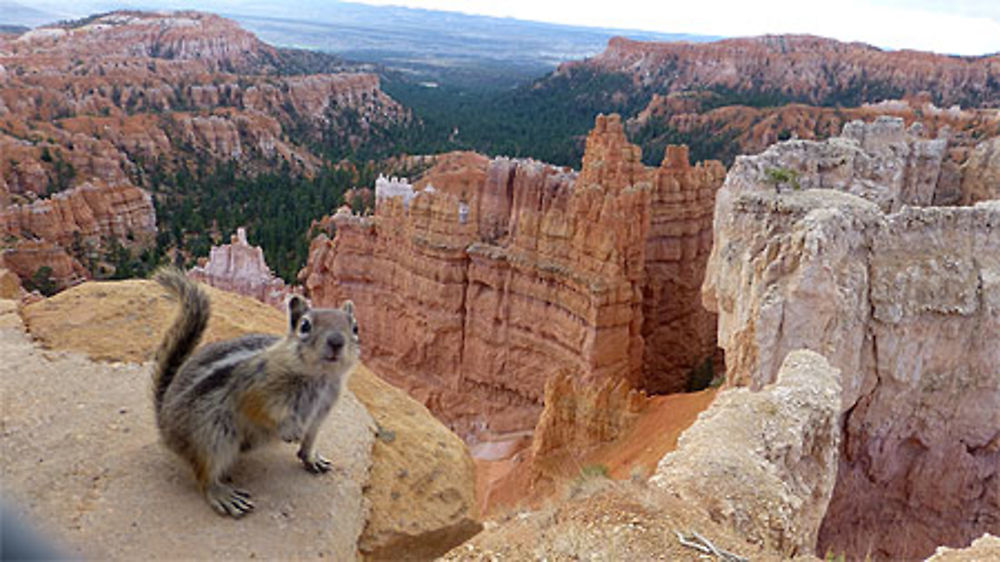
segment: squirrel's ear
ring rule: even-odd
[[[290,323],[290,329],[294,331],[296,328],[301,317],[309,310],[309,306],[305,299],[298,295],[292,295],[288,302],[288,307]]]
[[[351,300],[347,300],[341,305],[341,310],[353,318],[355,314],[355,305]]]

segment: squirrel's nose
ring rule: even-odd
[[[345,342],[343,335],[338,332],[330,334],[326,337],[327,345],[331,351],[336,352],[340,350],[344,346]]]

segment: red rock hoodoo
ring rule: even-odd
[[[714,195],[726,172],[715,160],[691,167],[685,147],[670,147],[660,168],[642,166],[639,148],[627,142],[619,116],[598,117],[579,173],[529,160],[493,159],[460,152],[442,159],[415,187],[386,180],[377,186],[375,216],[360,218],[344,210],[335,215],[336,239],[321,236],[313,241],[308,266],[300,275],[313,301],[328,306],[349,298],[358,305],[366,363],[419,398],[461,434],[474,440],[533,428],[541,410],[547,378],[569,372],[576,383],[596,388],[626,383],[634,388],[657,392],[683,390],[691,371],[715,355],[714,318],[700,307],[698,295],[710,246]]]

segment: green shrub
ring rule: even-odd
[[[801,189],[799,178],[799,173],[795,170],[787,168],[769,168],[765,171],[767,183],[773,186],[779,191],[782,186],[788,186],[795,190]]]

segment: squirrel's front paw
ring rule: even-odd
[[[278,434],[283,441],[291,443],[301,441],[303,437],[303,433],[302,429],[293,424],[282,424],[279,428]]]
[[[314,474],[320,474],[328,472],[332,469],[332,462],[317,454],[307,455],[300,451],[298,455],[306,470]]]
[[[254,505],[250,500],[250,494],[245,491],[241,490],[225,485],[216,482],[205,491],[205,496],[209,504],[221,515],[228,515],[235,518],[239,518],[254,510]]]

